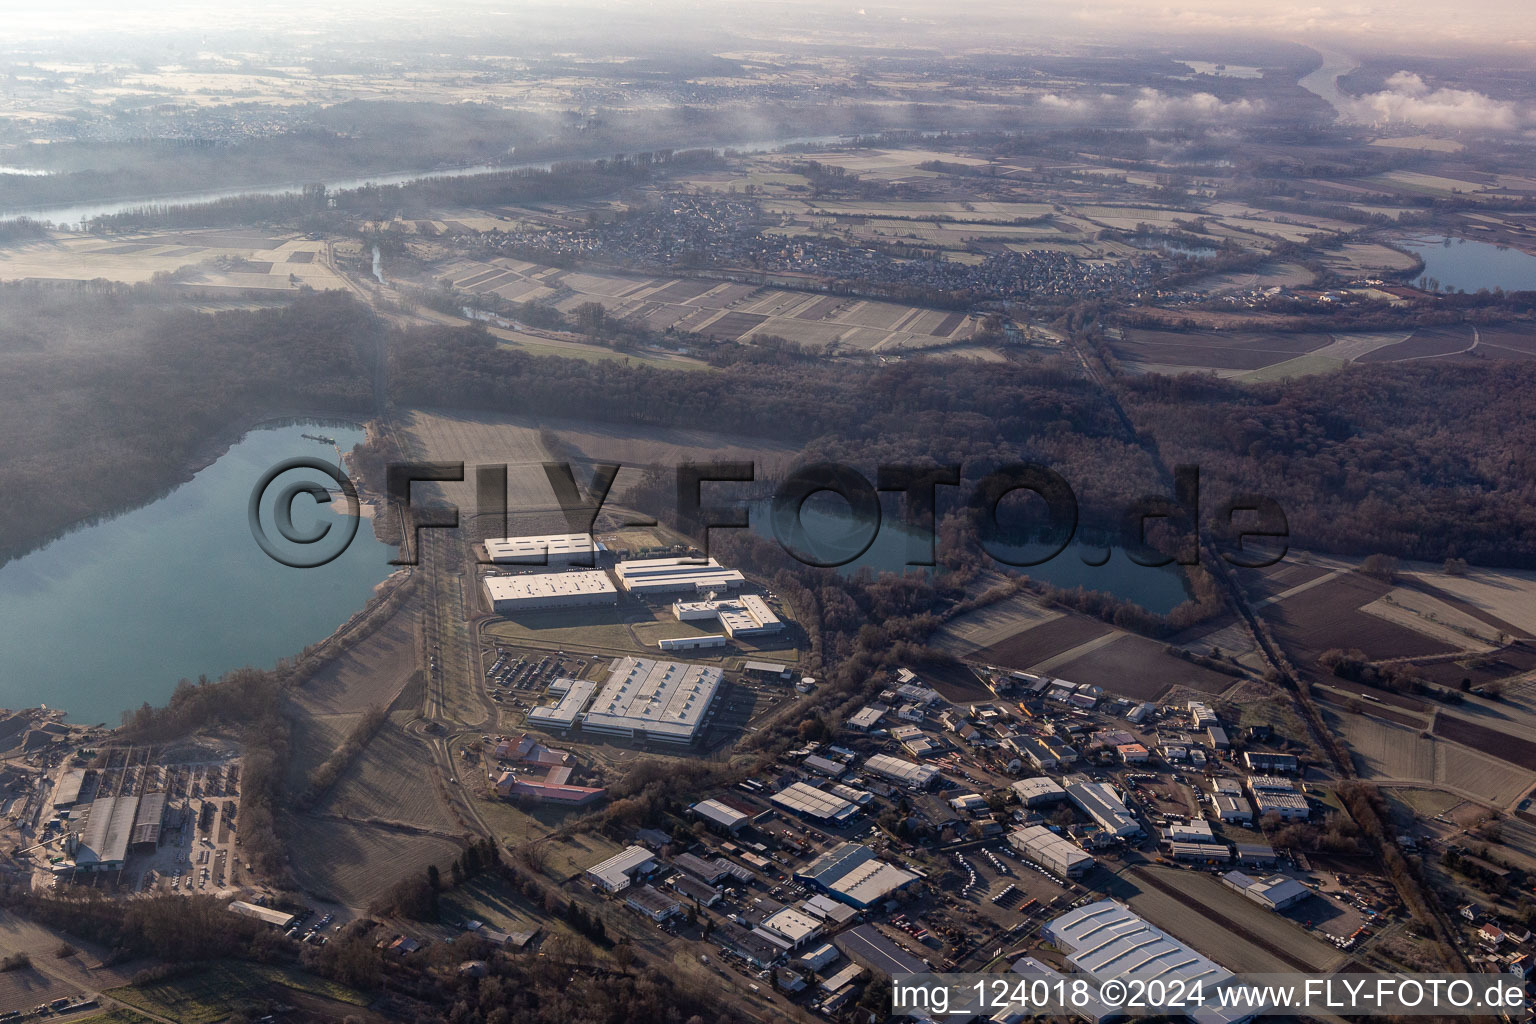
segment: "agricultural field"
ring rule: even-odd
[[[1079,683],[1098,685],[1110,693],[1138,700],[1155,700],[1175,686],[1210,694],[1219,694],[1237,681],[1236,677],[1212,670],[1167,654],[1163,643],[1123,632],[1109,643],[1096,646],[1069,660],[1052,660],[1049,671],[1054,675]]]
[[[182,289],[204,296],[239,295],[253,289],[280,297],[306,286],[318,290],[342,288],[346,285],[327,260],[327,242],[295,234],[272,237],[245,231],[193,231],[109,237],[56,231],[43,240],[0,248],[0,281],[29,280],[59,282],[90,281],[98,278],[132,284],[150,282],[158,274],[170,274]]]
[[[456,826],[452,814],[440,799],[436,787],[430,784],[431,760],[426,746],[404,732],[410,713],[398,713],[385,723],[312,812],[318,816],[398,822],[426,829],[452,831]]]
[[[303,995],[330,1004],[331,1013],[362,1014],[370,998],[355,990],[293,969],[265,965],[216,963],[157,982],[114,989],[107,993],[111,998],[147,1013],[183,1024],[216,1024],[237,1014],[264,1011],[268,999],[275,997],[282,1001],[302,1001]]]
[[[1325,707],[1324,719],[1350,748],[1362,778],[1395,782],[1420,782],[1468,799],[1507,809],[1519,801],[1536,781],[1536,774],[1484,752],[1482,747],[1471,748],[1447,741],[1437,725],[1434,735],[1426,737],[1418,730]]]
[[[1193,946],[1230,970],[1243,972],[1334,971],[1345,961],[1347,955],[1315,938],[1282,915],[1256,911],[1252,902],[1206,872],[1148,865],[1123,871],[1110,882],[1109,895],[1126,902],[1135,912],[1174,935],[1190,939]]]
[[[439,269],[438,278],[459,289],[479,294],[492,293],[514,302],[545,301],[568,313],[587,302],[599,302],[611,316],[638,321],[656,332],[672,328],[720,340],[750,341],[756,335],[776,335],[813,349],[871,351],[929,348],[968,341],[980,322],[966,314],[856,298],[751,285],[661,277],[634,276],[595,271],[570,271],[507,258],[488,261],[452,260]]]
[[[410,833],[378,826],[305,816],[295,819],[290,831],[289,848],[300,884],[317,898],[333,901],[365,913],[371,902],[393,883],[434,863],[445,867],[460,855],[460,844],[437,836]],[[422,785],[419,772],[416,785]]]
[[[1113,631],[1111,627],[1094,619],[1070,613],[1065,613],[1055,617],[1026,623],[1022,629],[975,651],[976,660],[1018,670],[1030,670],[1035,666],[1080,646],[1105,637]]]
[[[1536,359],[1536,341],[1512,330],[1451,326],[1387,332],[1273,332],[1261,331],[1126,329],[1110,341],[1113,352],[1129,372],[1175,374],[1201,371],[1249,382],[1265,382],[1335,370],[1353,363],[1376,363],[1459,356],[1476,351],[1493,358]]]
[[[1341,573],[1290,597],[1267,604],[1259,612],[1300,666],[1312,666],[1322,652],[1334,648],[1361,650],[1371,660],[1453,653],[1459,647],[1361,610],[1391,590],[1390,584],[1359,572]]]
[[[958,657],[970,656],[1025,631],[1062,617],[1063,612],[1042,608],[1032,595],[1017,594],[1003,600],[949,620],[940,630],[934,642],[936,646]]]

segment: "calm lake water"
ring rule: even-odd
[[[1037,565],[1017,569],[1032,578],[1063,588],[1084,588],[1112,593],[1157,613],[1167,613],[1187,598],[1180,573],[1175,566],[1151,567],[1135,564],[1121,548],[1109,548],[1109,560],[1102,565],[1088,565],[1084,558],[1097,562],[1104,557],[1105,547],[1083,542],[1078,536],[1057,556]],[[817,507],[814,501],[803,509],[808,551],[822,561],[834,561],[847,556],[861,547],[868,532],[845,513]],[[838,570],[850,575],[865,567],[877,572],[905,572],[917,567],[906,565],[910,552],[917,552],[925,539],[907,527],[887,508],[876,537],[863,554]],[[769,501],[751,505],[751,527],[760,535],[775,540]],[[1046,544],[1019,549],[1024,559],[1041,557],[1051,550]]]
[[[1472,293],[1482,288],[1512,290],[1536,290],[1536,258],[1518,249],[1500,247],[1489,243],[1442,236],[1433,236],[1404,242],[1403,246],[1419,255],[1426,262],[1422,276],[1438,279],[1442,288]]]
[[[292,569],[270,560],[255,544],[246,509],[252,489],[266,470],[291,456],[315,456],[335,462],[335,449],[300,437],[304,432],[334,437],[344,452],[364,438],[361,428],[325,423],[256,429],[187,483],[153,503],[67,535],[29,555],[0,566],[0,706],[18,708],[45,704],[65,710],[73,722],[117,724],[122,711],[145,703],[164,704],[180,678],[213,677],[242,666],[268,667],[330,634],[364,605],[376,585],[388,575],[395,549],[376,542],[369,518],[360,520],[355,540],[338,559],[318,569]],[[293,504],[294,529],[307,532],[330,521],[334,537],[348,522],[333,509],[301,496]],[[269,494],[300,479],[324,482],[317,473],[284,474]]]

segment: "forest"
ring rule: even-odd
[[[163,305],[167,297],[154,287],[86,286],[68,291],[21,284],[0,286],[0,564],[41,544],[65,530],[151,499],[183,481],[256,422],[293,413],[367,414],[373,401],[370,367],[376,357],[379,326],[368,311],[340,293],[304,296],[285,308],[203,314]]]
[[[1382,553],[1438,562],[1457,557],[1475,565],[1536,568],[1536,412],[1529,399],[1536,385],[1536,366],[1520,361],[1473,366],[1433,364],[1362,365],[1276,384],[1244,385],[1201,376],[1127,378],[1121,385],[1123,403],[1134,421],[1155,440],[1165,460],[1197,464],[1212,492],[1252,491],[1271,496],[1287,511],[1293,546],[1356,556]]]

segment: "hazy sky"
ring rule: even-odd
[[[387,33],[417,29],[423,36],[442,28],[492,35],[515,30],[520,16],[547,22],[569,11],[573,27],[591,29],[591,9],[607,7],[627,21],[645,20],[686,30],[717,27],[732,31],[759,31],[765,35],[810,31],[824,38],[842,28],[857,34],[898,31],[903,24],[931,23],[947,41],[956,42],[974,27],[978,42],[1026,47],[1097,36],[1113,41],[1222,34],[1433,53],[1479,45],[1536,50],[1536,2],[1525,0],[1342,0],[1339,4],[1294,0],[1078,0],[1066,4],[1027,0],[581,0],[464,0],[454,3],[371,0],[366,4],[331,5],[278,0],[255,4],[213,3],[199,0],[0,0],[7,38],[77,38],[102,30],[142,34],[263,29],[267,39],[351,23]]]

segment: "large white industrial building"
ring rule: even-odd
[[[677,600],[673,605],[673,613],[678,620],[687,622],[718,621],[726,634],[732,637],[761,635],[782,631],[783,623],[761,596],[749,594],[733,598],[686,602]]]
[[[869,757],[865,763],[866,770],[894,782],[913,788],[926,788],[939,778],[940,772],[935,768],[888,755],[878,754]]]
[[[819,821],[830,821],[841,824],[857,814],[859,808],[850,801],[832,793],[818,789],[803,782],[796,782],[770,797],[770,803],[784,810]]]
[[[1041,934],[1064,952],[1069,963],[1101,984],[1112,979],[1135,978],[1150,983],[1157,980],[1170,985],[1180,981],[1190,990],[1198,982],[1208,994],[1234,974],[1144,920],[1119,901],[1106,899],[1080,907],[1045,924]],[[1211,998],[1203,1007],[1185,1009],[1185,1015],[1197,1024],[1237,1024],[1259,1014],[1263,1007],[1226,1008]],[[1101,1022],[1125,1016],[1125,1009],[1115,1007],[1084,1015]]]
[[[812,883],[842,902],[861,909],[874,905],[915,882],[922,876],[879,859],[871,848],[858,843],[846,842],[823,854],[797,873],[797,877]]]
[[[607,550],[589,534],[562,534],[488,539],[484,543],[488,558],[494,563],[552,567],[574,565],[594,567],[596,556]]]
[[[483,582],[495,612],[502,614],[544,609],[579,606],[614,605],[618,599],[617,591],[607,574],[600,570],[575,570],[566,572],[536,573],[513,576],[487,576]]]
[[[715,559],[678,557],[624,561],[616,564],[614,571],[621,587],[628,592],[643,597],[680,593],[704,594],[735,589],[746,581],[739,571],[721,566]]]
[[[1018,829],[1009,835],[1009,844],[1024,857],[1060,878],[1076,878],[1090,870],[1094,863],[1094,858],[1069,840],[1043,826],[1033,825]]]
[[[723,672],[719,667],[620,656],[611,663],[609,676],[582,718],[583,731],[681,743],[691,743],[701,730],[707,713],[723,680]]]

